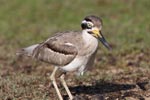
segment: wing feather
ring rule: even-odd
[[[66,65],[72,61],[76,56],[78,52],[76,47],[74,45],[67,43],[62,42],[57,39],[53,38],[49,39],[45,42],[41,44],[35,49],[33,53],[33,57],[43,61],[46,62],[53,64],[57,66],[62,66]]]

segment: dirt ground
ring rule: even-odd
[[[74,100],[150,100],[150,70],[148,66],[144,68],[137,65],[140,65],[142,61],[149,61],[149,53],[143,51],[136,54],[135,54],[125,55],[127,54],[122,55],[124,59],[124,63],[125,61],[124,67],[119,67],[118,61],[111,53],[105,56],[108,60],[103,59],[99,59],[99,57],[96,58],[96,63],[101,62],[108,62],[106,63],[99,63],[98,67],[94,67],[89,71],[86,72],[83,76],[77,77],[72,73],[67,73],[66,78],[65,78],[68,84],[69,88],[74,96]],[[5,61],[5,59],[1,59],[1,64],[2,62],[5,66],[6,67],[1,67],[0,75],[1,75],[0,79],[2,80],[0,83],[0,96],[2,100],[57,100],[58,98],[56,92],[51,84],[49,77],[53,67],[47,64],[31,60],[32,59],[26,58],[21,58],[23,57],[19,58],[16,58],[16,60],[7,65]],[[68,97],[64,89],[61,85],[59,80],[58,78],[57,82],[63,96],[64,100],[68,100]],[[134,55],[135,59],[129,60],[130,59],[131,59],[133,55]],[[123,65],[122,62],[121,65]]]

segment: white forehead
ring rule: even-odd
[[[87,23],[87,21],[85,20],[83,20],[82,23]]]
[[[82,24],[85,23],[91,24],[93,27],[94,24],[93,23],[89,21],[84,20],[83,19]]]

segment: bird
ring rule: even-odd
[[[57,85],[55,75],[56,77],[56,73],[58,70],[62,70],[62,73],[58,73],[60,74],[59,77],[63,87],[64,87],[67,93],[70,100],[74,99],[73,98],[73,96],[70,91],[64,78],[67,72],[71,72],[75,71],[77,74],[78,75],[83,75],[85,71],[93,65],[96,53],[97,53],[99,41],[100,40],[105,47],[110,50],[111,50],[111,47],[106,40],[103,35],[101,30],[103,25],[102,20],[100,17],[93,15],[87,15],[81,22],[81,30],[79,31],[74,31],[60,32],[56,33],[45,41],[44,42],[35,44],[28,47],[23,48],[17,52],[17,55],[22,55],[29,56],[33,58],[50,64],[54,66],[54,68],[50,76],[50,79],[54,87],[59,98],[59,100],[63,100],[63,98],[59,89]]]

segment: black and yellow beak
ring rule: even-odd
[[[101,37],[98,37],[98,38],[102,43],[104,46],[110,50],[112,49],[104,37],[101,31],[100,32]]]
[[[102,43],[107,49],[111,50],[112,49],[108,43],[107,42],[102,33],[99,29],[95,28],[97,29],[93,29],[92,32],[94,34],[91,34],[102,42]]]

